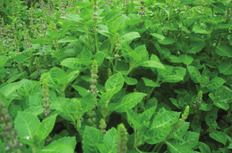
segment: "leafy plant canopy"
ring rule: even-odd
[[[105,1],[97,0],[0,0],[0,153],[7,153],[232,153],[232,0],[109,0]]]

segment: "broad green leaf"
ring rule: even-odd
[[[213,131],[215,132],[211,132],[209,135],[211,138],[220,143],[224,145],[226,144],[227,140],[227,136],[224,132],[218,131]]]
[[[223,109],[224,110],[228,110],[230,106],[230,103],[232,103],[232,90],[229,88],[225,86],[223,86],[219,88],[213,92],[210,93],[209,96],[212,101],[213,101],[214,105],[215,105],[219,108]]]
[[[61,60],[61,65],[68,68],[75,70],[76,70],[80,69],[82,65],[88,65],[92,62],[89,60],[77,58],[67,58],[65,59],[62,61]]]
[[[163,82],[174,83],[178,82],[183,81],[186,73],[186,69],[182,67],[175,67],[169,66],[165,66],[165,69],[163,70],[158,70],[159,76],[160,76],[160,80]]]
[[[228,146],[228,150],[229,148],[231,151],[232,147],[232,143],[231,142]]]
[[[6,56],[1,55],[0,58],[0,68],[3,68],[8,60],[8,57]]]
[[[168,144],[168,149],[170,152],[171,153],[194,153],[194,151],[190,148],[184,145],[180,145],[166,141],[167,146]]]
[[[175,43],[175,40],[172,38],[165,37],[165,39],[159,40],[158,41],[160,44],[165,45],[171,45]]]
[[[201,152],[202,153],[211,153],[211,149],[210,148],[207,144],[200,142],[199,144],[199,148]]]
[[[153,120],[153,122],[150,129],[147,133],[147,143],[152,144],[156,144],[162,142],[166,140],[168,136],[170,136],[171,133],[174,127],[173,126],[177,123],[179,119],[180,113],[166,110],[167,109],[162,108],[155,116]]]
[[[140,65],[144,67],[151,68],[164,69],[165,68],[163,64],[157,61],[151,60],[147,61],[145,61]]]
[[[60,43],[66,43],[77,42],[79,40],[76,38],[63,38],[65,39],[61,39],[57,42]]]
[[[209,34],[212,32],[208,30],[207,29],[206,31],[207,27],[204,27],[197,24],[196,24],[194,25],[192,31],[193,29],[193,32],[200,34]]]
[[[137,92],[133,92],[135,93],[126,94],[128,95],[124,96],[120,103],[116,103],[115,105],[115,103],[110,106],[110,108],[112,111],[121,112],[126,112],[134,107],[139,103],[143,100],[142,99],[147,95],[145,93]]]
[[[65,81],[66,83],[66,75],[65,71],[64,71],[61,69],[57,67],[53,67],[50,71],[51,78],[52,78],[55,83],[59,85],[63,85],[64,83]]]
[[[78,69],[77,71],[66,72],[63,70],[57,67],[53,67],[50,71],[50,75],[55,84],[55,86],[60,86],[61,89],[60,90],[64,91],[68,84],[74,80],[79,74],[79,73]]]
[[[145,86],[152,87],[153,88],[158,87],[161,85],[159,83],[152,80],[148,79],[144,77],[141,79],[143,79]]]
[[[24,79],[20,81],[21,85],[19,89],[17,89],[17,93],[22,96],[28,96],[32,94],[36,93],[40,91],[40,85],[38,81],[29,80],[25,79]]]
[[[151,33],[151,35],[155,38],[160,40],[164,40],[165,38],[166,37],[161,34],[155,33]]]
[[[97,101],[96,97],[92,94],[89,94],[85,96],[81,99],[80,103],[81,103],[82,110],[83,108],[83,113],[91,111],[95,106],[96,108]]]
[[[130,77],[125,77],[125,83],[129,85],[136,85],[138,83],[137,79]]]
[[[171,55],[170,57],[169,55],[169,60],[173,63],[182,63],[186,65],[188,65],[192,63],[193,62],[193,58],[191,56],[187,55],[183,55],[177,56]]]
[[[31,95],[39,90],[39,83],[36,81],[29,80],[25,79],[22,80],[19,80],[21,81],[5,84],[4,83],[1,87],[0,85],[0,93],[2,93],[5,98],[8,99],[9,104],[13,99],[22,97]]]
[[[122,43],[129,43],[133,40],[140,37],[140,34],[137,32],[130,32],[125,34],[121,37],[122,41],[121,39]]]
[[[83,97],[89,94],[88,89],[82,87],[78,85],[75,85],[75,84],[71,86]]]
[[[100,144],[101,143],[103,139],[103,135],[101,131],[93,127],[86,126],[84,130],[82,144],[82,148],[84,152],[85,153],[98,153],[98,144]]]
[[[14,99],[19,96],[16,91],[22,86],[22,83],[20,82],[15,82],[7,84],[1,86],[0,89],[0,93],[3,94],[4,97],[9,100],[10,103],[13,99]]]
[[[232,47],[226,46],[218,46],[215,51],[217,55],[218,54],[219,56],[226,57],[232,57]]]
[[[142,64],[141,62],[141,66],[150,68],[165,69],[164,65],[162,64],[157,56],[153,54],[151,57],[151,59],[147,61],[144,61]]]
[[[218,115],[218,113],[217,109],[213,109],[208,112],[207,113],[205,116],[205,121],[208,126],[209,127],[213,129],[215,129],[219,128],[217,121]]]
[[[31,112],[35,115],[39,115],[44,112],[42,111],[44,110],[42,105],[41,105],[43,100],[41,94],[42,93],[37,92],[39,93],[35,93],[28,96],[28,104],[29,106],[24,110],[27,111]]]
[[[189,146],[188,147],[193,149],[194,148],[198,146],[200,134],[197,132],[188,131],[183,138],[184,142],[182,142],[185,146]]]
[[[144,61],[149,59],[148,51],[147,50],[145,45],[141,45],[137,47],[133,50],[129,50],[128,53],[127,53],[131,60],[130,63],[130,65],[136,65]]]
[[[113,129],[108,130],[104,136],[103,141],[103,143],[101,143],[98,145],[98,149],[100,152],[101,153],[116,153],[117,151],[117,139],[118,133],[116,129],[115,128],[111,128]]]
[[[96,53],[94,59],[96,60],[98,65],[101,65],[104,61],[106,55],[105,54],[103,51],[100,51]]]
[[[207,88],[210,90],[215,90],[221,87],[225,82],[226,81],[222,78],[220,77],[216,77],[214,78],[208,83]]]
[[[120,72],[115,74],[114,74],[108,78],[108,79],[105,83],[105,89],[106,91],[102,93],[101,99],[101,103],[104,105],[105,104],[109,105],[107,104],[109,103],[111,98],[117,93],[121,90],[124,84],[124,78]]]
[[[74,153],[74,152],[76,145],[76,141],[75,137],[64,137],[53,141],[48,145],[43,148],[45,149],[43,149],[38,153]]]
[[[65,15],[61,17],[63,19],[67,21],[78,22],[82,21],[81,20],[81,17],[77,14],[65,14]]]
[[[52,130],[55,124],[56,119],[57,115],[55,114],[53,115],[52,115],[48,117],[43,120],[38,128],[36,133],[37,137],[40,141],[44,141],[50,133]]]
[[[193,66],[188,66],[188,68],[187,68],[191,78],[195,83],[200,83],[201,81],[201,74],[197,68]]]
[[[179,112],[169,111],[163,108],[155,115],[155,117],[152,124],[152,129],[156,129],[170,126],[174,124],[178,121],[180,114]]]
[[[17,116],[16,117],[14,122],[15,126],[15,127],[20,138],[24,140],[25,141],[29,142],[33,140],[36,133],[39,126],[40,128],[40,122],[38,118],[31,113],[27,112],[18,112]]]
[[[137,113],[132,110],[129,110],[127,113],[127,118],[130,125],[135,129],[143,129],[141,128],[148,127],[150,125],[151,119],[155,112],[156,108],[157,107],[152,107],[145,110],[145,111],[141,113]]]
[[[60,116],[69,121],[71,121],[75,123],[83,114],[84,110],[83,111],[82,105],[79,99],[74,99],[76,98],[71,99],[65,98],[56,98],[58,99],[54,100],[53,105],[51,107],[56,110],[59,114]]]
[[[102,35],[108,37],[109,37],[110,31],[109,33],[109,29],[107,25],[99,24],[97,28],[97,32]]]
[[[142,61],[144,60],[148,60],[149,58],[149,56],[146,45],[141,45],[137,47],[136,47],[134,51],[138,53],[136,54],[139,54]]]
[[[174,128],[174,129],[171,135],[170,134],[170,139],[174,139],[179,140],[183,139],[186,135],[186,133],[187,133],[190,126],[190,125],[189,123],[182,120],[179,120],[176,126],[178,126],[178,128]]]
[[[220,63],[219,67],[218,65],[219,72],[225,75],[232,75],[232,63],[230,62],[223,62],[221,63]]]
[[[191,46],[187,48],[189,49],[186,50],[186,52],[191,54],[195,54],[202,51],[206,44],[204,43],[206,42],[198,41],[197,42],[193,42]]]
[[[124,84],[124,78],[121,73],[117,73],[113,75],[108,78],[105,84],[106,93],[107,92],[112,92],[112,96],[113,95],[120,91],[122,88]]]

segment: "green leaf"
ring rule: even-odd
[[[98,153],[98,144],[102,143],[103,135],[100,130],[97,129],[93,127],[86,126],[84,130],[82,144],[84,145],[82,145],[84,153]]]
[[[199,41],[195,41],[197,42],[193,42],[191,46],[187,48],[186,52],[191,54],[195,54],[201,51],[202,51],[206,44],[204,43],[206,42]]]
[[[111,98],[117,93],[121,90],[124,84],[124,78],[120,72],[118,73],[117,73],[109,77],[107,81],[105,83],[105,87],[106,91],[102,93],[100,102],[104,105],[105,104],[109,105],[107,104],[109,103]]]
[[[135,93],[131,93],[123,97],[123,98],[120,103],[113,104],[112,103],[110,107],[111,111],[124,112],[126,112],[134,107],[140,102],[142,101],[142,100],[146,95],[145,93],[137,92],[133,92]]]
[[[80,102],[81,104],[82,110],[83,108],[83,113],[90,111],[95,107],[96,107],[97,101],[96,97],[92,94],[89,93],[89,94],[83,97]]]
[[[137,47],[133,50],[129,50],[128,53],[127,53],[130,58],[131,58],[130,65],[136,65],[144,61],[149,59],[149,57],[148,52],[145,45],[141,45]]]
[[[199,148],[201,152],[202,153],[211,153],[211,149],[210,148],[207,144],[200,142],[199,144]]]
[[[164,68],[163,64],[157,61],[151,60],[147,61],[144,61],[141,65],[141,66],[149,68],[153,68],[164,69]]]
[[[73,84],[72,87],[83,97],[89,94],[88,89],[87,89],[75,84]]]
[[[63,19],[67,21],[78,22],[82,21],[81,20],[80,16],[77,14],[65,14],[65,15],[61,17]]]
[[[160,40],[164,40],[165,38],[166,37],[161,34],[155,33],[151,33],[151,35],[155,38]]]
[[[112,94],[113,95],[120,91],[122,88],[124,84],[124,78],[121,73],[117,73],[109,77],[105,84],[106,93],[107,92],[111,92]]]
[[[41,142],[45,140],[52,130],[55,124],[56,119],[57,115],[55,114],[53,115],[52,115],[48,117],[43,120],[38,128],[36,133],[37,137]]]
[[[165,45],[171,45],[175,43],[175,40],[172,38],[165,37],[165,39],[159,40],[158,41],[160,44]]]
[[[125,77],[125,80],[126,84],[131,85],[136,85],[138,83],[137,79],[130,77]]]
[[[98,145],[98,150],[99,148],[100,153],[116,153],[117,151],[117,135],[118,137],[117,133],[118,134],[116,129],[114,128],[110,128],[112,129],[108,130],[104,136],[103,141],[104,142]]]
[[[193,62],[193,58],[191,56],[187,55],[183,55],[177,56],[171,55],[170,57],[169,55],[169,60],[173,63],[182,63],[186,65],[188,65],[192,63]]]
[[[232,57],[232,48],[228,46],[218,46],[215,51],[217,55],[218,54],[219,56],[226,57]]]
[[[206,34],[206,35],[211,33],[211,31],[206,30],[207,28],[204,24],[204,27],[199,25],[200,24],[196,24],[194,25],[192,31],[193,29],[193,32],[200,34]]]
[[[0,68],[3,68],[8,60],[8,57],[3,55],[1,55],[0,58]]]
[[[27,112],[18,112],[17,116],[16,117],[14,122],[15,126],[16,129],[19,137],[26,142],[29,142],[33,140],[36,133],[39,126],[40,128],[40,122],[38,118],[31,113]]]
[[[58,43],[68,43],[77,42],[79,40],[76,38],[69,37],[71,38],[64,38],[59,40]]]
[[[219,88],[213,92],[210,93],[209,96],[212,101],[213,101],[214,105],[215,105],[219,108],[220,108],[224,110],[228,110],[230,106],[230,104],[232,101],[232,90],[229,88],[225,86],[223,86]]]
[[[142,64],[141,62],[141,66],[150,68],[165,69],[164,65],[162,64],[156,55],[152,55],[150,60],[146,61],[145,60]]]
[[[152,107],[145,110],[145,111],[141,113],[137,113],[132,110],[129,110],[127,113],[127,118],[129,123],[133,128],[138,130],[143,128],[146,127],[148,128],[149,124],[150,126],[151,119],[153,116],[155,112],[156,108],[157,107]]]
[[[50,75],[55,84],[55,86],[60,86],[61,89],[60,90],[64,91],[68,84],[74,80],[79,74],[79,73],[78,69],[77,71],[66,72],[63,70],[57,67],[53,67],[50,71]]]
[[[194,153],[194,151],[190,148],[184,145],[180,145],[173,143],[167,141],[166,144],[168,145],[168,149],[170,152],[171,153]]]
[[[147,133],[147,143],[152,144],[156,144],[165,141],[167,137],[171,134],[171,132],[173,129],[173,125],[174,125],[178,122],[180,114],[181,113],[165,110],[167,109],[162,108],[155,116],[153,120],[153,122],[150,129]]]
[[[40,153],[74,153],[74,152],[76,145],[76,141],[75,137],[62,137],[64,138],[60,138],[52,142],[39,152]]]
[[[65,81],[66,83],[66,75],[65,71],[64,71],[61,69],[57,67],[53,67],[50,71],[51,78],[53,79],[55,83],[59,85],[63,85],[64,83]]]
[[[213,109],[208,112],[207,113],[205,116],[205,121],[208,126],[209,127],[213,129],[215,129],[219,128],[217,121],[218,115],[218,113],[217,109]]]
[[[207,88],[210,90],[215,90],[221,87],[225,82],[226,81],[222,78],[220,77],[216,77],[214,78],[208,83]]]
[[[160,76],[160,80],[163,82],[174,83],[178,82],[183,81],[186,73],[186,69],[182,67],[175,67],[169,66],[165,66],[165,69],[163,70],[158,70],[159,76]]]
[[[187,68],[191,78],[195,83],[200,83],[201,81],[201,74],[197,68],[193,66],[188,66]]]
[[[72,121],[74,123],[79,119],[80,119],[83,114],[84,111],[83,110],[81,102],[80,103],[79,99],[75,99],[74,97],[74,99],[62,98],[57,98],[53,103],[52,108],[56,110],[58,112],[60,116],[69,121]]]
[[[103,51],[100,51],[96,53],[94,59],[96,60],[98,65],[101,65],[104,61],[106,55],[105,54]]]
[[[232,63],[230,62],[223,62],[221,63],[220,63],[219,67],[218,65],[219,72],[225,75],[232,75]]]
[[[179,118],[180,114],[179,112],[169,111],[163,108],[155,115],[155,116],[154,120],[152,121],[154,121],[152,125],[152,129],[156,129],[170,126],[177,122]]]
[[[6,84],[1,86],[0,89],[0,93],[2,93],[5,98],[6,96],[6,99],[8,99],[10,103],[13,99],[14,99],[19,96],[17,92],[18,88],[19,90],[22,85],[22,83],[20,80],[19,82],[15,82]]]
[[[61,60],[61,65],[70,69],[77,70],[79,70],[80,69],[82,65],[89,65],[91,62],[91,60],[89,59],[73,58],[68,58],[64,59],[62,62]]]
[[[142,77],[142,78],[144,82],[145,86],[155,88],[155,87],[159,87],[161,85],[157,82],[153,82],[155,81],[148,79],[144,77]]]
[[[213,131],[215,132],[211,132],[209,135],[211,138],[220,143],[224,145],[226,144],[227,140],[227,136],[224,132],[218,131]]]
[[[123,43],[129,43],[133,40],[140,37],[140,34],[137,32],[130,32],[125,34],[121,37],[122,44]]]

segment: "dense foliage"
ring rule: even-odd
[[[232,0],[226,0],[88,0],[0,0],[0,129],[0,153],[140,153],[232,153]]]

